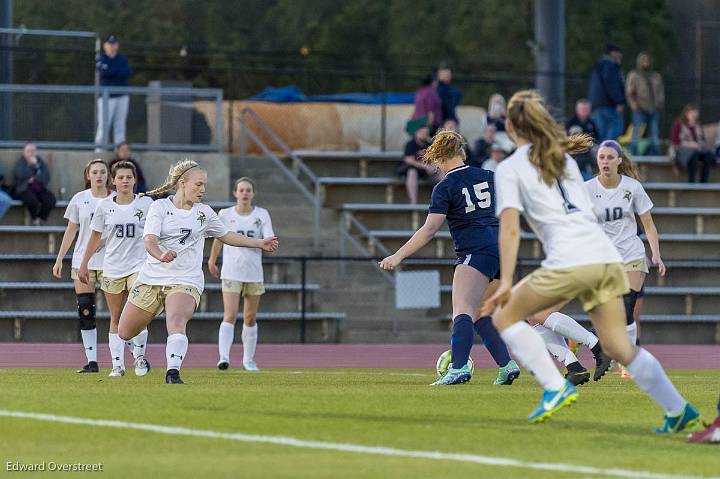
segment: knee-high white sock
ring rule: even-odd
[[[166,350],[167,370],[174,369],[180,370],[182,362],[186,355],[188,347],[188,340],[186,334],[176,333],[168,336],[167,341]]]
[[[143,331],[142,331],[132,339],[133,345],[133,351],[132,349],[133,357],[136,359],[141,356],[145,355],[146,348],[148,335],[148,331],[146,327]]]
[[[575,355],[568,347],[564,337],[542,325],[539,324],[534,326],[534,328],[542,338],[548,351],[559,361],[562,362],[565,366],[578,361],[577,357]]]
[[[637,348],[637,353],[635,357],[626,368],[631,374],[633,379],[642,390],[644,391],[662,407],[668,414],[673,415],[679,414],[685,408],[686,402],[676,389],[667,376],[660,363],[653,355],[643,348]]]
[[[253,326],[243,325],[242,335],[243,351],[243,362],[251,361],[254,357],[257,343],[258,332],[258,328],[257,323]]]
[[[234,340],[234,336],[235,324],[223,321],[220,325],[219,329],[218,338],[218,345],[219,355],[220,359],[225,359],[229,361],[230,357],[230,351]]]
[[[112,367],[115,368],[119,367],[125,370],[124,355],[124,341],[120,339],[118,333],[109,333],[109,345],[112,361]]]
[[[539,334],[532,329],[526,322],[520,321],[502,331],[500,335],[512,353],[513,357],[519,362],[521,366],[530,371],[538,382],[547,390],[559,390],[565,384],[565,380],[553,362],[546,349],[543,341]]]
[[[97,330],[98,329],[94,328],[89,330],[81,330],[82,341],[85,351],[86,357],[88,362],[97,362]]]
[[[571,317],[559,312],[553,312],[546,320],[544,325],[553,331],[565,337],[592,348],[598,343],[598,338],[578,323]]]
[[[632,345],[636,345],[637,339],[637,325],[634,321],[632,324],[626,326],[626,330],[629,338]]]

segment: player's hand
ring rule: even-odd
[[[272,237],[261,240],[261,249],[267,252],[273,252],[277,250],[279,246],[279,242],[277,238],[278,237]]]
[[[663,261],[662,260],[659,256],[654,256],[654,254],[651,260],[652,264],[658,267],[658,271],[661,277],[664,277],[666,272],[666,266],[665,266]]]
[[[394,270],[401,262],[403,260],[395,255],[392,255],[385,258],[381,261],[379,263],[380,268],[387,270]]]
[[[216,278],[219,278],[220,274],[219,268],[217,267],[216,263],[208,263],[208,268],[212,276]]]
[[[62,274],[62,260],[59,260],[54,263],[52,270],[52,273],[54,277],[60,279]]]
[[[496,308],[504,306],[510,299],[512,291],[512,285],[511,281],[505,281],[501,280],[500,285],[493,295],[484,302],[483,302],[481,310],[481,316],[491,316]]]
[[[84,284],[89,284],[89,273],[87,265],[81,265],[81,266],[78,272],[78,279]]]
[[[167,263],[171,262],[177,257],[177,253],[172,250],[168,250],[170,251],[165,252],[160,256],[159,260],[162,262]]]

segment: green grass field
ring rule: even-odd
[[[232,370],[223,373],[215,370],[184,369],[185,386],[165,386],[162,371],[154,370],[143,379],[130,375],[112,381],[105,370],[99,375],[79,375],[60,369],[0,369],[0,410],[28,412],[255,435],[285,436],[304,440],[490,456],[534,462],[558,463],[690,476],[720,476],[720,447],[685,444],[685,435],[659,436],[651,431],[661,424],[661,411],[632,384],[615,376],[581,387],[579,402],[540,425],[529,425],[525,418],[539,399],[540,388],[526,373],[511,387],[493,387],[494,370],[478,370],[470,384],[436,389],[427,386],[435,377],[429,370],[264,370],[259,375]],[[214,438],[162,434],[151,431],[51,422],[26,418],[0,417],[0,475],[6,475],[6,462],[103,463],[101,477],[206,478],[241,477],[401,478],[412,477],[533,478],[603,477],[603,474],[583,474],[411,457],[392,457],[374,454],[315,449]],[[699,407],[706,419],[714,418],[720,373],[714,370],[684,370],[669,372],[683,394]],[[48,473],[12,473],[11,477],[37,477]],[[51,477],[78,477],[79,473],[53,473]]]

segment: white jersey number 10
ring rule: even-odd
[[[478,203],[474,203],[469,192],[468,188],[463,188],[461,191],[465,198],[466,204],[465,213],[469,213],[475,211],[476,207],[482,209],[487,208],[491,206],[491,195],[489,191],[489,187],[488,182],[484,182],[473,185],[474,194]]]

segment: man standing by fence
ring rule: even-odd
[[[592,105],[592,118],[598,128],[598,142],[617,139],[623,132],[623,110],[626,103],[624,81],[620,67],[622,60],[622,51],[618,46],[610,44],[606,48],[605,55],[593,65],[588,86],[588,98]]]
[[[97,112],[97,130],[95,140],[97,147],[96,152],[102,151],[99,145],[109,142],[109,132],[112,125],[113,139],[113,144],[117,145],[126,141],[126,124],[129,102],[129,95],[120,93],[110,93],[107,105],[107,114],[105,114],[102,93],[102,87],[128,86],[128,81],[132,72],[127,58],[119,52],[119,43],[116,35],[109,35],[103,43],[103,53],[96,59],[96,68],[99,72],[101,95],[98,99]],[[103,132],[107,129],[108,133],[106,138]],[[108,122],[107,127],[104,122],[106,117]]]
[[[661,75],[652,69],[651,58],[647,52],[641,52],[637,58],[637,68],[631,71],[627,77],[626,90],[626,96],[632,112],[632,121],[633,127],[631,149],[632,154],[636,155],[640,154],[638,143],[642,127],[646,128],[646,135],[649,139],[649,145],[644,154],[659,155],[659,113],[664,107],[665,98],[663,81]]]

